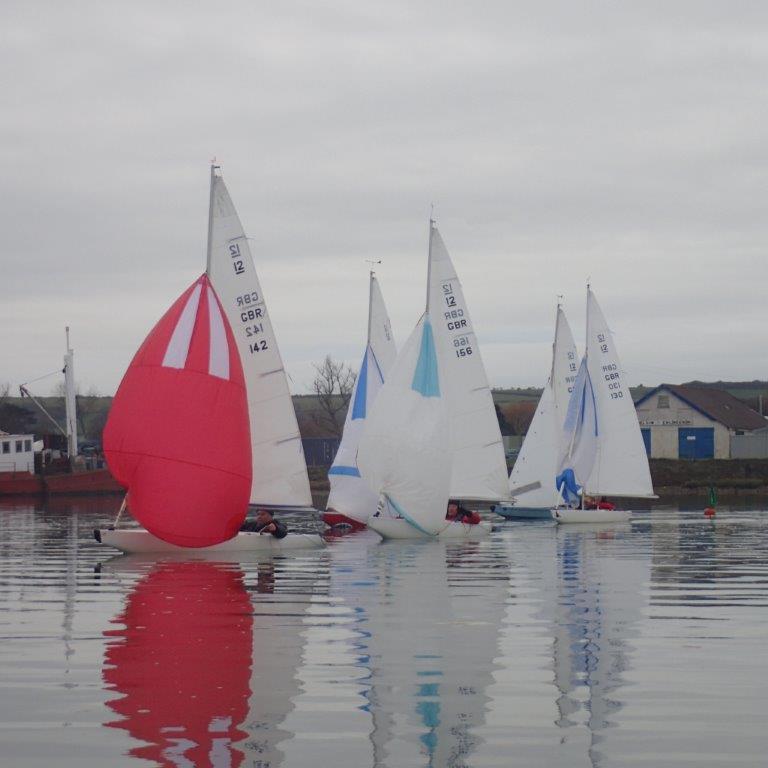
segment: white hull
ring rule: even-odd
[[[454,523],[450,522],[434,537],[420,532],[420,531],[404,519],[370,517],[367,522],[368,527],[376,532],[385,539],[427,539],[432,538],[474,540],[486,537],[491,532],[492,526],[490,522],[485,521],[472,525],[461,523]]]
[[[580,509],[555,508],[551,510],[552,516],[558,524],[585,523],[604,523],[625,522],[630,520],[632,512],[628,510],[614,510],[596,509],[592,510]]]
[[[300,549],[314,549],[326,546],[323,540],[318,534],[289,534],[282,539],[278,539],[269,534],[261,534],[253,532],[241,532],[235,537],[217,545],[198,548],[182,547],[163,541],[144,529],[124,529],[118,530],[98,529],[93,533],[101,544],[114,547],[128,554],[159,553],[185,553],[189,554],[228,553],[277,552]]]

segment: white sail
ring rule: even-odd
[[[375,511],[378,498],[361,477],[357,464],[358,445],[367,421],[367,417],[396,357],[396,349],[389,319],[378,282],[371,272],[370,284],[368,341],[361,366],[350,401],[340,445],[329,473],[330,493],[326,507],[363,523]]]
[[[596,495],[639,497],[654,497],[647,457],[631,393],[615,347],[613,336],[592,291],[588,288],[587,303],[587,328],[586,355],[598,416],[598,448],[593,470],[585,486],[588,494]]]
[[[374,492],[381,495],[389,508],[424,533],[437,534],[446,524],[445,517],[449,493],[452,454],[445,449],[448,444],[448,415],[443,391],[444,377],[436,351],[431,322],[426,313],[418,323],[395,362],[372,408],[358,449],[358,466],[363,478]]]
[[[561,450],[558,462],[558,470],[555,482],[559,493],[566,502],[573,503],[579,500],[580,494],[595,465],[600,440],[596,403],[586,356],[581,362],[571,395],[561,433]]]
[[[223,180],[212,168],[208,275],[218,295],[235,335],[246,381],[252,446],[253,476],[251,504],[309,507],[312,502],[301,439],[285,371],[246,236]]]
[[[373,352],[377,365],[385,377],[392,366],[397,356],[397,352],[390,321],[379,283],[372,272],[370,284],[368,344]]]
[[[450,443],[453,450],[453,463],[450,491],[451,498],[496,501],[509,497],[504,450],[491,392],[460,282],[443,241],[435,225],[431,221],[427,310],[433,322],[436,349],[440,363],[450,418]]]
[[[557,484],[564,489],[564,498],[571,503],[577,499],[578,486],[588,495],[601,496],[654,497],[653,489],[645,450],[631,394],[624,377],[611,332],[591,290],[588,287],[586,349],[571,396],[561,437],[561,451]]]
[[[517,506],[527,508],[547,508],[555,505],[560,497],[553,480],[557,473],[561,432],[571,392],[576,378],[577,366],[577,353],[572,333],[562,308],[558,304],[551,372],[509,479],[510,493],[517,499]]]

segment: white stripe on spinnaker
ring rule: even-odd
[[[170,340],[162,363],[163,367],[184,368],[188,354],[200,299],[202,285],[198,283],[191,294],[178,320]]]
[[[210,345],[209,370],[210,375],[228,379],[230,374],[229,363],[229,350],[224,323],[215,294],[209,285],[207,291],[209,311]]]

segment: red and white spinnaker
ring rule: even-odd
[[[233,538],[246,516],[252,479],[250,426],[243,370],[233,332],[208,276],[204,274],[178,299],[148,335],[130,365],[116,394],[104,432],[104,448],[112,475],[127,488],[130,512],[146,529],[162,540],[184,547],[205,547]]]

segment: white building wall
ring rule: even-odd
[[[711,419],[693,408],[668,390],[662,390],[636,408],[640,428],[651,428],[651,457],[656,458],[666,458],[675,459],[679,458],[679,448],[678,428],[714,428],[714,457],[720,459],[730,458],[730,442],[731,430],[719,422]],[[658,407],[659,396],[668,398],[669,408]]]
[[[25,472],[34,473],[34,466],[33,435],[20,435],[0,434],[0,472]]]

